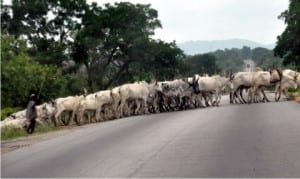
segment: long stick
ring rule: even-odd
[[[44,77],[42,82],[37,96],[37,100],[39,100],[40,96],[44,83],[46,79],[46,75],[43,75]],[[43,72],[43,74],[44,74],[44,73]]]

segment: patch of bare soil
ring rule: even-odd
[[[50,132],[41,134],[34,134],[30,136],[26,137],[23,137],[15,139],[8,140],[2,141],[1,139],[1,154],[6,154],[4,153],[10,152],[23,147],[29,146],[33,144],[47,140],[60,136],[64,135],[76,129],[78,127],[75,125],[71,125],[69,126],[63,126],[61,130],[55,131]]]

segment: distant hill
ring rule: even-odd
[[[200,40],[196,41],[189,41],[181,43],[178,43],[178,45],[186,54],[191,55],[204,53],[211,52],[218,50],[218,49],[223,50],[226,48],[228,49],[235,48],[242,48],[243,46],[247,46],[251,48],[262,47],[270,49],[274,49],[275,44],[271,44],[267,45],[258,43],[253,41],[242,39],[230,39],[226,40],[220,40],[204,41]]]

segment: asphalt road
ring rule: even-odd
[[[272,102],[247,105],[232,105],[224,104],[219,107],[215,107],[168,113],[132,117],[84,126],[76,130],[53,139],[48,140],[1,155],[1,170],[2,177],[119,177],[285,177],[300,177],[300,105],[294,102]]]

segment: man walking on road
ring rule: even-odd
[[[36,121],[37,116],[36,103],[36,96],[35,94],[31,94],[30,99],[27,106],[26,113],[26,117],[29,122],[29,125],[26,131],[27,131],[28,134],[32,134],[34,132]]]

